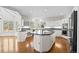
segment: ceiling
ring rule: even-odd
[[[52,17],[63,16],[67,16],[70,12],[71,14],[71,12],[73,8],[73,6],[1,6],[12,10],[18,11],[22,16],[29,17],[40,17],[41,18]]]

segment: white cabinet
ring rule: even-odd
[[[27,32],[17,32],[17,38],[19,39],[19,43],[20,42],[26,41],[25,40],[27,36]]]
[[[34,39],[33,43],[34,45],[34,49],[39,52],[48,52],[52,46],[53,42],[53,37],[52,39],[51,35],[34,35]]]

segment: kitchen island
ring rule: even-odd
[[[67,39],[66,39],[62,37],[56,37],[55,43],[54,43],[51,48],[48,52],[44,52],[47,53],[70,53],[70,44]],[[33,36],[30,36],[29,38],[28,36],[24,42],[18,42],[18,47],[19,51],[17,52],[22,53],[39,53],[39,51],[37,51],[31,46],[33,42]]]

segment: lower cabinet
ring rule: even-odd
[[[0,36],[0,52],[5,52],[3,53],[11,52],[9,53],[13,52],[17,52],[17,40],[16,36]]]
[[[34,39],[33,43],[34,45],[34,49],[39,52],[48,52],[52,46],[53,42],[52,41],[51,35],[34,35]]]

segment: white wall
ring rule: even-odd
[[[56,20],[52,21],[54,20],[50,21],[46,21],[46,26],[54,27],[58,26],[62,26],[63,23],[68,23],[69,19],[67,18],[65,18],[61,20],[58,20],[54,21]]]

